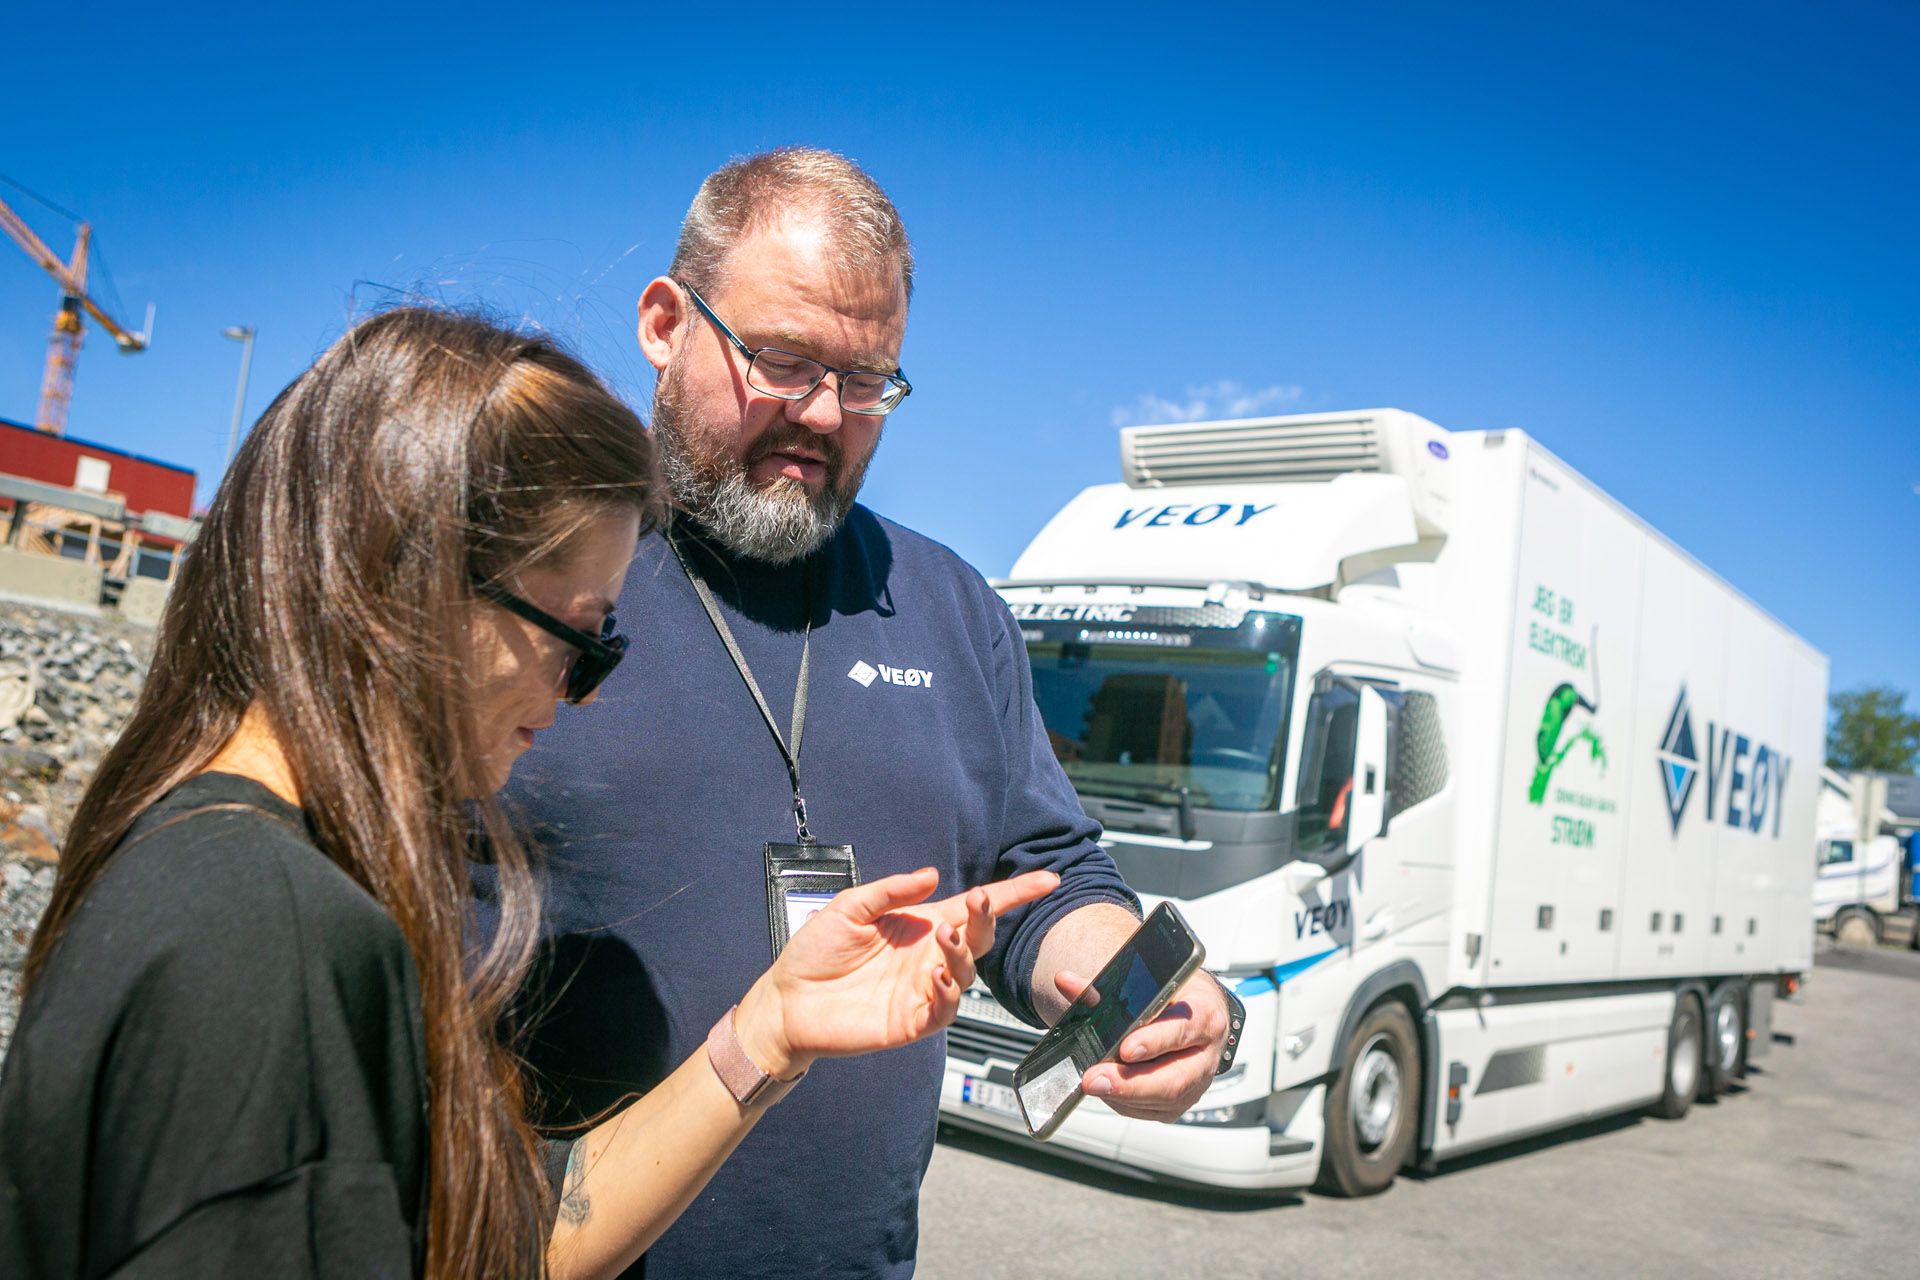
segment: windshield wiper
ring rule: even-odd
[[[1110,798],[1136,800],[1152,804],[1167,804],[1163,800],[1147,798],[1164,796],[1173,798],[1172,807],[1177,808],[1180,834],[1184,840],[1193,841],[1197,834],[1197,822],[1194,813],[1190,787],[1186,784],[1167,784],[1147,782],[1089,782],[1074,780],[1075,789]]]

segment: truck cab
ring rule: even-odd
[[[1830,769],[1823,771],[1812,913],[1816,926],[1849,946],[1874,946],[1884,937],[1886,919],[1904,909],[1902,853],[1899,841],[1889,834],[1861,840],[1851,780]]]
[[[1246,1004],[1248,1019],[1236,1065],[1177,1126],[1144,1125],[1083,1105],[1053,1142],[1059,1149],[1150,1176],[1249,1187],[1310,1183],[1320,1163],[1321,1082],[1340,1047],[1340,1021],[1353,989],[1384,973],[1419,993],[1442,990],[1450,884],[1445,717],[1456,696],[1451,638],[1401,603],[1395,556],[1430,557],[1448,493],[1415,493],[1408,476],[1379,470],[1446,434],[1412,415],[1384,412],[1277,434],[1281,495],[1271,474],[1249,480],[1243,456],[1217,460],[1222,483],[1153,486],[1153,473],[1193,467],[1217,442],[1188,433],[1176,448],[1129,435],[1129,481],[1086,491],[1049,524],[998,586],[1027,643],[1037,704],[1055,753],[1120,870],[1148,908],[1172,899],[1205,941],[1208,967]],[[1037,1036],[976,988],[949,1036],[949,1119],[1014,1132],[1009,1070]],[[1423,956],[1402,944],[1422,937],[1431,944]],[[1412,1127],[1417,1114],[1386,1120]]]

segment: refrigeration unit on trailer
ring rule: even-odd
[[[1148,1177],[1252,1189],[1318,1185],[1350,1195],[1384,1188],[1397,1171],[1611,1111],[1648,1106],[1677,1117],[1696,1097],[1726,1089],[1770,1043],[1771,999],[1810,966],[1815,794],[1820,775],[1828,669],[1820,654],[1519,431],[1449,432],[1406,412],[1374,411],[1128,429],[1122,436],[1124,482],[1088,488],[1049,520],[1000,586],[1028,646],[1036,699],[1055,751],[1121,869],[1149,906],[1173,899],[1204,939],[1208,964],[1248,1008],[1239,1061],[1177,1125],[1134,1122],[1089,1102],[1052,1139],[1062,1153]],[[951,1030],[942,1108],[948,1121],[1025,1139],[1008,1083],[1037,1033],[976,989]]]

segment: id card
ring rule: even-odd
[[[841,891],[860,883],[853,846],[812,843],[769,843],[765,845],[766,880],[771,953],[776,959],[795,931]]]
[[[788,891],[785,896],[788,929],[786,934],[789,938],[831,901],[834,895],[823,891]]]

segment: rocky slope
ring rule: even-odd
[[[151,657],[151,632],[112,618],[95,619],[0,603],[0,1055],[10,1039],[18,1012],[18,981],[28,941],[51,893],[58,847],[82,793],[132,707]]]

